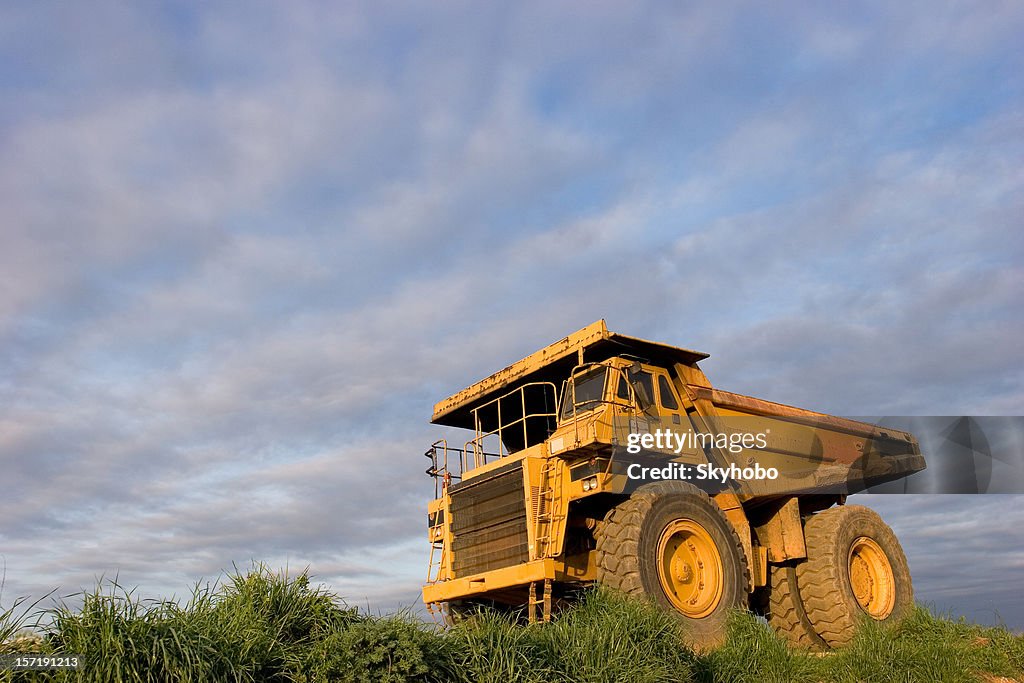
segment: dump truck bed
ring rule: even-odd
[[[777,482],[759,482],[745,487],[746,494],[755,498],[776,495],[780,493],[815,492],[855,493],[874,485],[902,478],[924,469],[926,465],[915,437],[908,432],[808,410],[704,386],[686,385],[686,394],[708,425],[728,425],[727,431],[767,432],[767,448],[760,451],[758,458],[761,464],[775,466],[783,476]],[[738,460],[729,454],[724,454],[728,461]]]
[[[690,399],[695,401],[702,400],[708,401],[716,407],[719,415],[725,410],[747,415],[783,418],[787,421],[824,429],[834,430],[870,439],[875,438],[893,438],[914,441],[914,437],[908,432],[878,426],[873,424],[790,406],[753,397],[712,388],[687,385],[687,392]]]

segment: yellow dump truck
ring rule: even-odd
[[[719,642],[729,610],[736,607],[753,609],[792,642],[809,647],[837,646],[848,642],[859,619],[897,620],[914,601],[906,556],[890,528],[869,508],[845,504],[847,495],[925,468],[917,441],[911,434],[715,389],[697,364],[708,354],[610,332],[602,319],[540,350],[436,404],[432,423],[469,430],[463,443],[435,442],[426,453],[436,492],[428,507],[429,567],[422,599],[449,622],[483,607],[517,611],[531,620],[546,620],[582,588],[598,582],[632,595],[644,596],[679,614],[697,647]]]

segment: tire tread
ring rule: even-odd
[[[797,565],[797,581],[808,618],[819,636],[832,647],[848,644],[853,638],[859,621],[867,616],[862,610],[854,607],[850,596],[844,596],[841,591],[848,582],[845,575],[849,570],[845,553],[836,552],[835,544],[840,537],[853,533],[871,537],[885,549],[896,583],[897,601],[892,613],[885,621],[900,619],[907,605],[913,602],[909,570],[906,560],[896,536],[874,511],[859,505],[846,505],[825,510],[810,517],[805,526],[808,560]]]

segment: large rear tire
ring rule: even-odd
[[[642,487],[629,498],[611,510],[597,530],[596,549],[598,582],[628,594],[649,597],[660,605],[677,613],[686,626],[692,644],[699,648],[712,647],[724,641],[726,622],[731,609],[747,606],[748,567],[740,539],[718,506],[699,488],[683,482],[663,482]]]
[[[771,627],[790,644],[806,649],[824,650],[828,647],[827,643],[816,633],[808,617],[798,588],[796,567],[792,564],[771,566],[766,617]]]
[[[865,618],[888,624],[897,622],[905,616],[913,605],[912,583],[906,558],[894,533],[873,510],[862,506],[851,505],[832,508],[811,516],[804,525],[808,559],[796,566],[797,580],[808,618],[817,634],[832,647],[846,645],[852,640],[858,623]]]

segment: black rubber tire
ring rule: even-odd
[[[815,631],[808,617],[798,588],[796,567],[791,563],[770,566],[766,618],[773,629],[789,643],[800,648],[812,650],[823,650],[828,648],[827,644]]]
[[[725,640],[727,615],[734,608],[746,608],[748,604],[748,567],[739,537],[720,509],[703,491],[685,482],[661,482],[641,487],[629,498],[612,509],[596,531],[597,576],[600,583],[627,594],[651,598],[659,605],[676,613],[683,622],[691,644],[700,649],[716,646]],[[711,614],[702,618],[690,618],[675,609],[660,583],[658,575],[658,542],[663,531],[675,520],[691,520],[704,528],[714,543],[721,558],[723,583],[721,598]]]
[[[907,560],[894,533],[872,509],[855,505],[845,505],[826,510],[810,517],[805,524],[805,536],[808,558],[796,566],[797,580],[808,618],[817,634],[832,647],[847,645],[853,638],[858,622],[872,618],[884,624],[898,623],[913,607],[913,590]],[[854,592],[850,574],[850,556],[855,543],[861,537],[870,539],[880,548],[891,569],[893,598],[892,609],[883,617],[873,617],[859,603]]]

